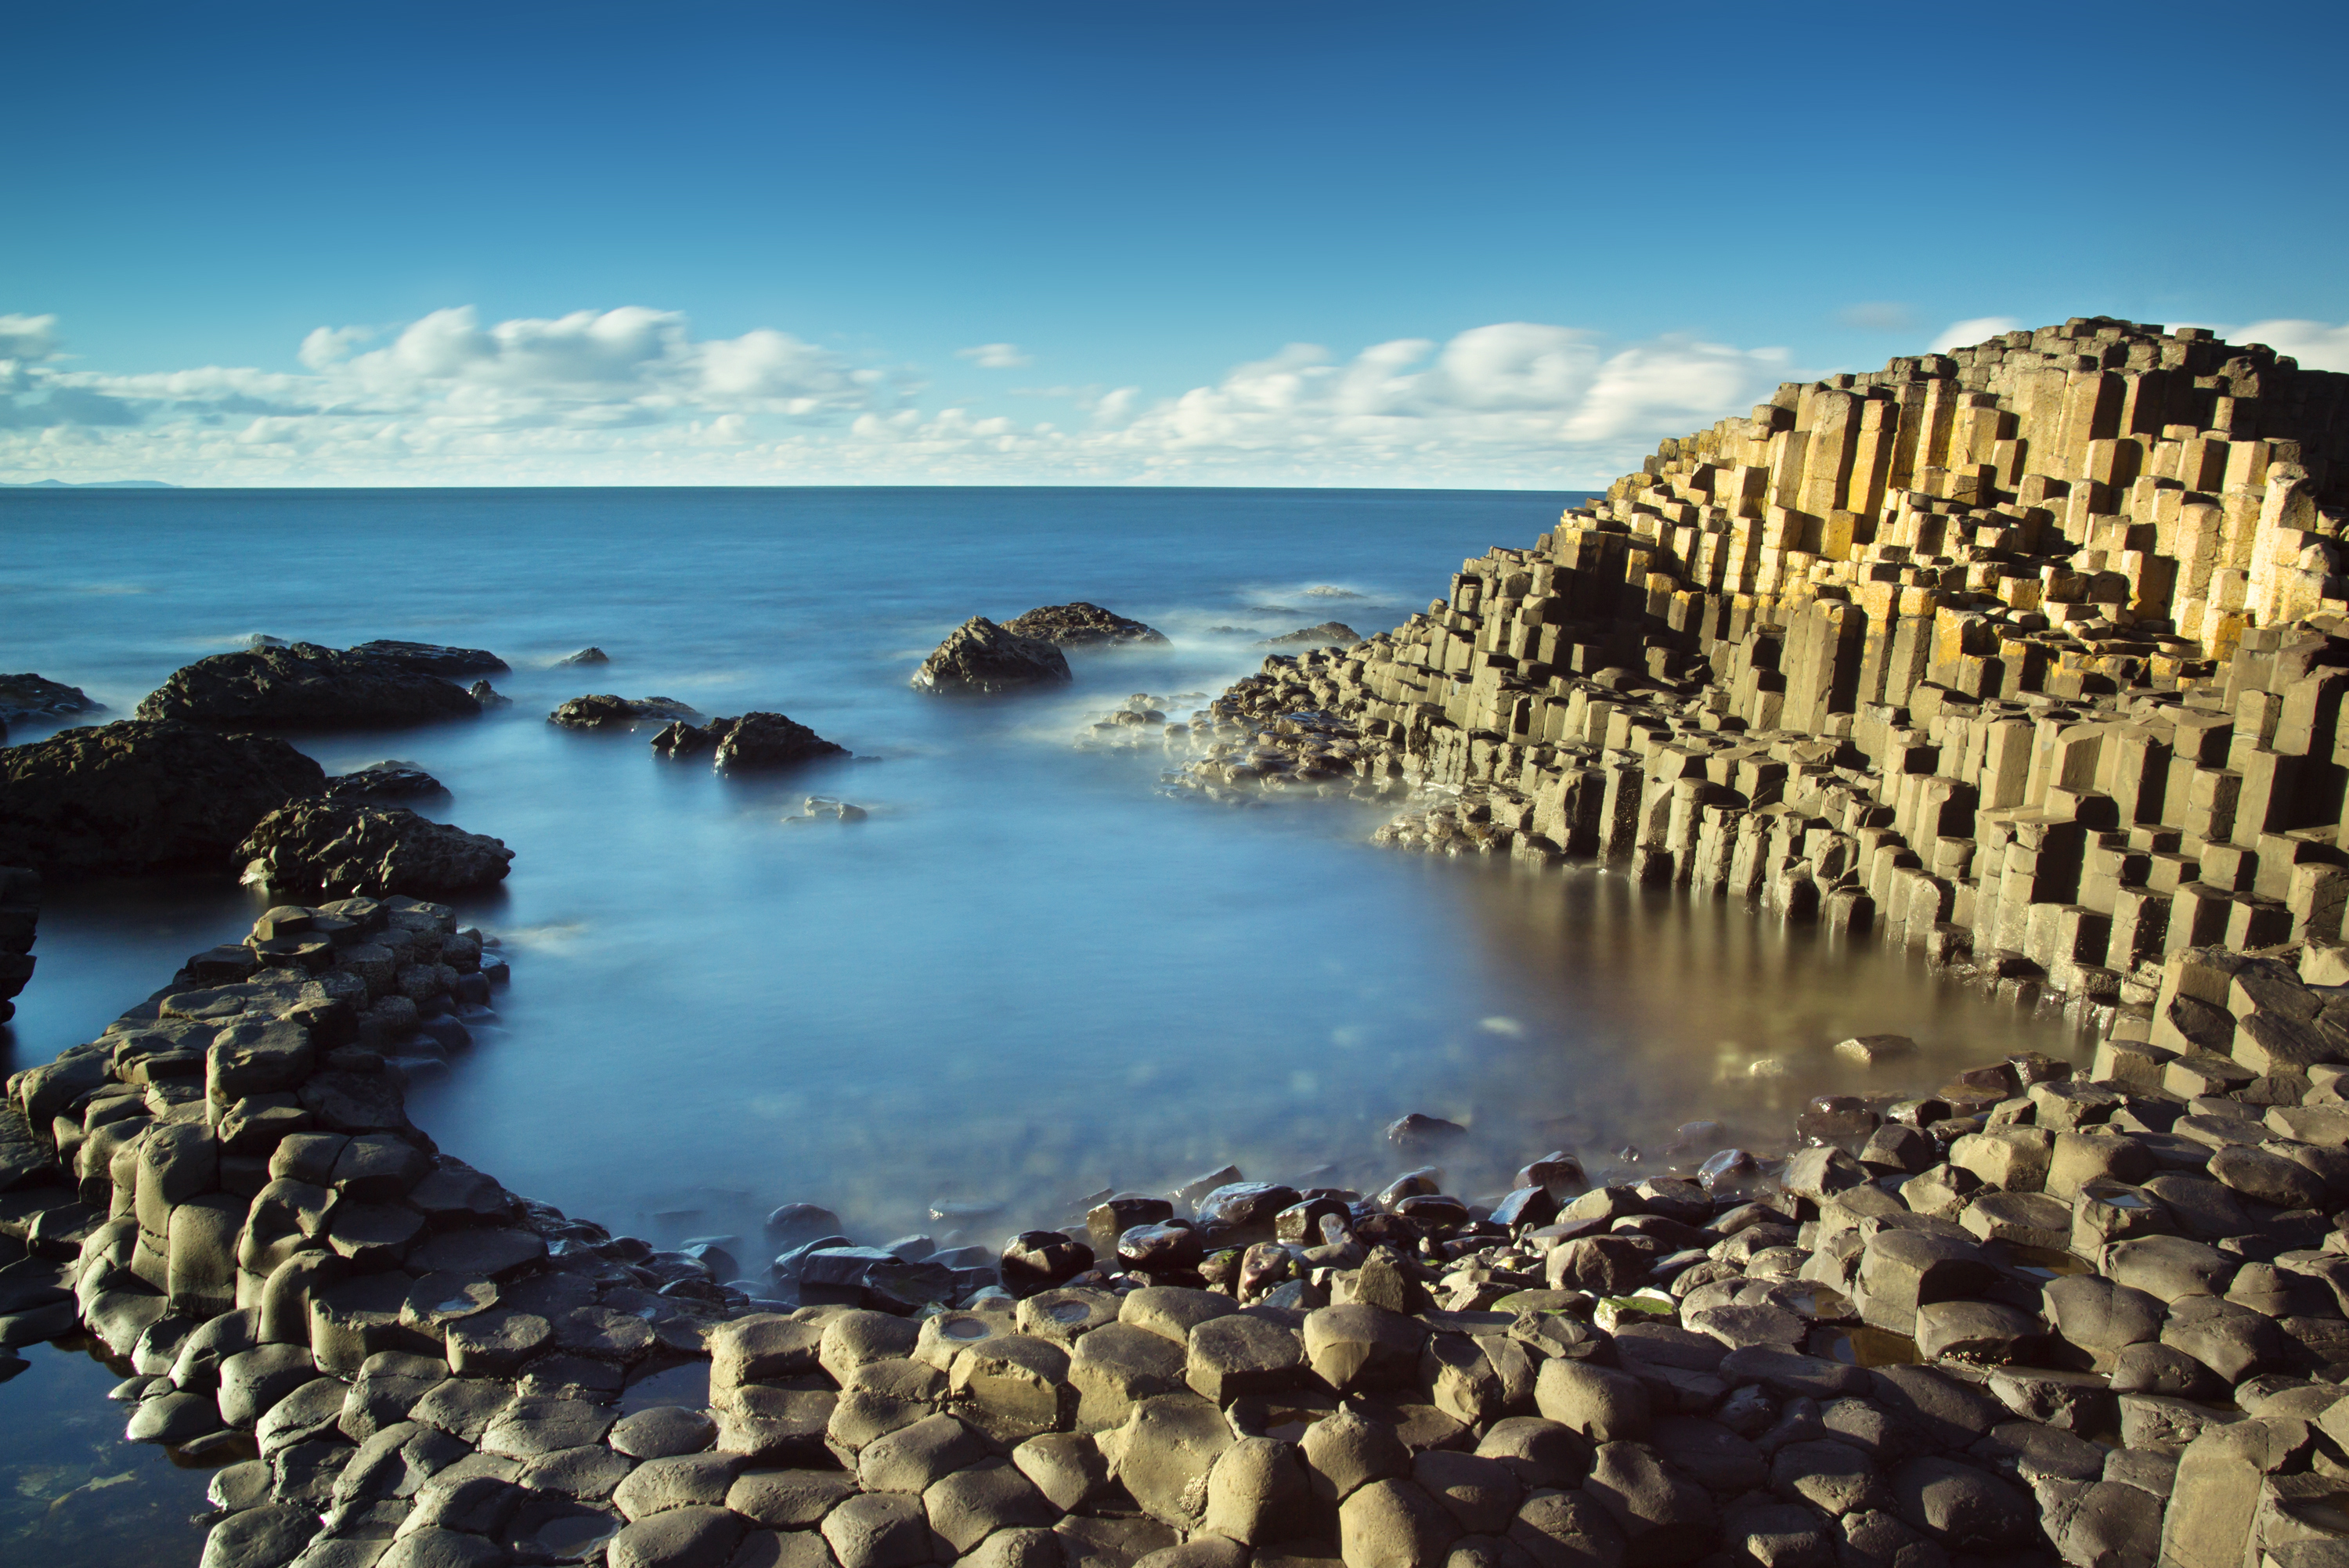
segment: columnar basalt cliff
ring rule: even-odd
[[[1600,858],[1648,881],[1728,891],[1915,944],[1998,980],[2080,999],[2091,1009],[2154,1000],[2163,958],[2200,944],[2246,949],[2337,935],[2349,877],[2339,843],[2349,762],[2337,715],[2349,677],[2349,580],[2335,575],[2349,472],[2349,377],[2304,371],[2264,348],[2097,318],[2006,335],[1956,353],[1894,360],[1882,373],[1785,387],[1751,416],[1673,441],[1534,544],[1471,560],[1423,616],[1345,652],[1268,661],[1179,737],[1211,750],[1183,779],[1197,787],[1351,774],[1440,787],[1381,836],[1402,845]]]

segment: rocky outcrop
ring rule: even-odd
[[[464,690],[432,675],[421,674],[391,660],[298,642],[285,646],[264,646],[210,656],[177,671],[137,709],[140,718],[305,728],[397,727],[478,715],[481,706]]]
[[[550,714],[548,722],[562,727],[583,730],[624,729],[644,721],[690,724],[700,717],[699,712],[678,701],[658,696],[629,700],[612,694],[593,694],[567,700]]]
[[[1259,646],[1326,646],[1347,647],[1360,643],[1364,639],[1350,628],[1340,623],[1329,622],[1261,640]]]
[[[68,717],[104,710],[104,705],[90,698],[79,688],[51,681],[32,673],[0,675],[0,735],[5,735],[5,725],[23,720]]]
[[[1138,621],[1121,616],[1091,603],[1074,602],[1067,604],[1035,608],[1002,624],[1010,634],[1068,648],[1119,645],[1167,645],[1166,635]]]
[[[27,745],[0,750],[0,862],[31,866],[47,874],[225,866],[232,851],[261,818],[295,797],[313,794],[325,784],[324,769],[282,739],[172,722],[129,720],[65,731]]]
[[[927,658],[910,680],[916,688],[940,694],[998,694],[1037,686],[1069,682],[1072,677],[1065,657],[1054,645],[1017,634],[983,617],[974,617],[952,633]]]
[[[327,799],[361,802],[422,798],[447,795],[446,786],[416,763],[387,759],[328,779],[320,794]]]
[[[0,1024],[11,1019],[15,1011],[14,998],[21,994],[33,975],[36,961],[31,952],[36,933],[40,896],[39,875],[28,868],[0,866]]]
[[[609,663],[609,656],[599,647],[589,645],[554,662],[559,665],[575,666],[598,665]]]
[[[460,675],[505,673],[511,668],[506,662],[489,651],[380,638],[346,650],[351,655],[390,665],[414,673],[452,677]]]
[[[823,738],[806,727],[779,713],[754,711],[737,717],[718,717],[703,725],[673,722],[652,738],[653,750],[663,756],[679,759],[711,753],[715,766],[721,769],[748,770],[788,767],[826,758],[849,756],[848,749]]]
[[[244,882],[297,897],[378,897],[398,890],[440,896],[492,884],[506,877],[513,854],[501,841],[426,819],[407,809],[373,807],[344,800],[313,799],[292,802],[264,818],[237,849]]]

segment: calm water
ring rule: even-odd
[[[1371,632],[1421,608],[1464,557],[1542,532],[1567,498],[1518,492],[912,490],[0,493],[0,665],[80,685],[124,715],[174,667],[261,633],[343,645],[380,635],[491,647],[516,667],[494,682],[515,706],[476,721],[395,734],[297,738],[331,770],[395,756],[422,762],[453,791],[431,811],[517,850],[512,880],[466,910],[513,959],[502,1026],[410,1099],[423,1127],[518,1190],[657,1242],[743,1231],[781,1200],[824,1202],[867,1240],[947,1229],[926,1216],[938,1200],[1005,1204],[970,1240],[1049,1219],[1101,1186],[1160,1187],[1228,1161],[1266,1178],[1326,1164],[1363,1183],[1397,1168],[1379,1130],[1412,1109],[1472,1123],[1453,1189],[1488,1192],[1521,1159],[1568,1140],[1595,1165],[1698,1114],[1775,1131],[1804,1095],[1849,1082],[1828,1047],[1855,1031],[1914,1034],[1928,1057],[1881,1083],[1934,1083],[1941,1068],[2024,1047],[2069,1051],[2058,1031],[1932,981],[1915,962],[1581,871],[1546,873],[1370,849],[1376,812],[1325,801],[1232,812],[1155,794],[1161,757],[1073,750],[1077,724],[1131,693],[1213,692],[1261,660],[1252,637],[1336,617]],[[197,949],[240,936],[255,906],[222,879],[55,888],[13,1035],[11,1069],[89,1037]],[[1074,655],[1074,690],[997,703],[941,702],[905,686],[912,667],[957,622],[1088,598],[1168,631],[1173,649]],[[712,714],[778,708],[869,758],[750,783],[655,758],[646,738],[575,737],[543,722],[556,702],[589,690],[675,696]],[[867,806],[862,824],[784,825],[809,792]],[[613,658],[594,671],[548,666],[587,643]],[[1747,1065],[1783,1056],[1790,1074],[1757,1087]]]

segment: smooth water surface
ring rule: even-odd
[[[757,1213],[785,1199],[825,1203],[866,1240],[947,1228],[926,1214],[936,1201],[1005,1204],[969,1240],[1063,1216],[1071,1200],[1103,1187],[1158,1188],[1228,1161],[1266,1178],[1326,1166],[1358,1184],[1392,1173],[1382,1125],[1413,1109],[1469,1122],[1475,1136],[1450,1158],[1456,1191],[1491,1192],[1523,1159],[1568,1141],[1596,1167],[1698,1115],[1779,1134],[1803,1096],[1831,1087],[1930,1086],[1948,1067],[2021,1048],[2071,1049],[2060,1030],[1938,983],[1908,957],[1579,870],[1551,872],[1371,850],[1377,811],[1330,800],[1231,811],[1156,793],[1163,754],[1072,748],[1084,717],[1133,694],[1211,693],[1261,661],[1255,637],[1334,617],[1372,632],[1423,606],[1464,557],[1542,532],[1567,498],[1521,492],[916,490],[14,493],[0,495],[0,665],[83,686],[123,714],[177,665],[261,633],[343,645],[384,635],[492,648],[516,667],[493,681],[515,704],[482,719],[393,734],[295,738],[332,770],[394,756],[423,763],[454,792],[431,811],[516,849],[511,881],[465,909],[513,959],[502,1026],[410,1097],[414,1116],[444,1146],[525,1192],[656,1241],[754,1232]],[[257,903],[221,877],[55,888],[14,1036],[16,1066],[90,1036],[198,948],[240,936]],[[919,658],[957,622],[1087,599],[1167,630],[1172,649],[1073,655],[1074,689],[996,702],[940,700],[905,686]],[[653,755],[647,736],[574,736],[543,722],[557,701],[589,691],[674,696],[712,714],[781,709],[859,755],[780,779],[735,780]],[[1828,1051],[1839,1037],[1885,1030],[1919,1037],[1925,1057],[1864,1085]],[[866,806],[863,823],[786,824],[812,792]],[[587,643],[612,655],[595,669],[551,665]],[[1749,1068],[1781,1057],[1787,1076],[1757,1082]]]

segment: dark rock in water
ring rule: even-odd
[[[787,1202],[773,1210],[764,1221],[765,1234],[771,1243],[781,1245],[801,1243],[810,1239],[837,1233],[841,1222],[836,1213],[815,1205],[801,1202]]]
[[[171,865],[218,867],[261,819],[291,799],[316,793],[326,779],[319,765],[282,739],[171,722],[130,720],[67,730],[37,742],[0,751],[0,862],[55,872],[139,872]]]
[[[598,647],[591,645],[556,661],[557,665],[596,665],[610,663],[608,655]]]
[[[359,801],[416,798],[448,794],[447,788],[418,764],[398,760],[385,760],[329,779],[320,795],[328,799]]]
[[[786,766],[826,757],[847,757],[847,749],[781,714],[756,711],[741,716],[716,746],[715,765],[721,769],[751,769]]]
[[[917,670],[910,682],[916,688],[941,693],[994,694],[1039,684],[1065,683],[1072,679],[1065,656],[1050,643],[1019,635],[983,617],[974,617],[950,634]]]
[[[432,896],[495,883],[505,877],[513,854],[499,840],[430,820],[402,808],[378,808],[326,799],[295,801],[263,819],[235,851],[246,863],[243,881],[286,892],[325,898],[379,897],[393,893]]]
[[[313,727],[367,727],[410,724],[479,714],[481,705],[465,691],[437,676],[420,674],[385,660],[306,644],[214,655],[179,670],[139,706],[140,718]]]
[[[1064,605],[1038,607],[1003,624],[1003,629],[1016,635],[1050,643],[1063,647],[1125,644],[1129,645],[1168,644],[1164,634],[1138,621],[1121,616],[1087,602],[1073,602]]]
[[[1351,646],[1363,641],[1362,637],[1350,627],[1337,622],[1327,622],[1317,625],[1261,640],[1258,646]]]
[[[563,727],[584,729],[626,727],[645,720],[693,722],[702,717],[698,711],[673,699],[657,696],[641,699],[626,699],[612,694],[595,694],[574,698],[559,706],[549,717],[549,722]]]
[[[32,975],[36,961],[30,951],[36,938],[41,885],[36,872],[26,868],[0,866],[0,1024],[11,1019],[15,1012],[13,998],[21,993]]]
[[[512,700],[494,690],[487,680],[478,680],[468,690],[468,694],[483,708],[511,707]]]
[[[1465,1135],[1468,1130],[1462,1125],[1442,1119],[1413,1112],[1389,1125],[1385,1130],[1388,1140],[1401,1148],[1424,1147],[1445,1143]]]
[[[448,676],[467,674],[490,674],[508,672],[509,665],[490,651],[379,638],[347,649],[352,655],[381,660],[414,673]]]
[[[714,751],[731,731],[737,720],[719,717],[698,726],[681,720],[673,722],[654,736],[651,743],[653,750],[664,756],[680,758]]]
[[[46,679],[34,673],[0,676],[0,725],[23,719],[63,717],[103,710],[104,707],[78,688]]]

